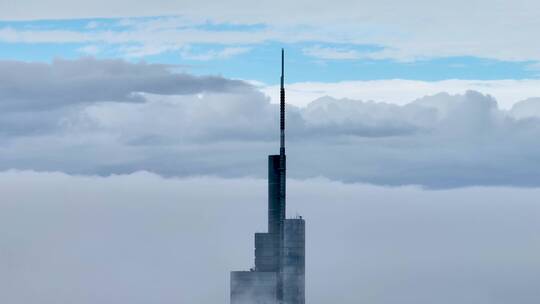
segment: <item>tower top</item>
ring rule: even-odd
[[[281,88],[285,87],[284,86],[284,50],[282,47],[281,54]]]

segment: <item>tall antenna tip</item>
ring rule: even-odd
[[[281,147],[280,154],[284,154],[285,140],[285,136],[284,132],[285,126],[285,99],[284,78],[284,48],[282,48],[281,75],[280,80],[281,84],[280,93],[280,118],[281,140]]]
[[[281,74],[282,82],[283,84],[284,72],[284,50],[282,47],[281,53],[282,57],[281,55]]]

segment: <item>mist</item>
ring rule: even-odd
[[[0,174],[0,230],[0,299],[1,303],[24,304],[74,303],[78,304],[149,303],[228,303],[229,271],[248,269],[253,261],[253,232],[266,230],[266,183],[265,179],[245,178],[226,179],[217,177],[165,178],[146,172],[105,177],[68,175],[64,173],[38,173],[31,171],[5,171]],[[432,304],[460,303],[467,304],[538,303],[540,299],[536,282],[540,282],[540,253],[538,188],[527,189],[478,187],[433,191],[414,186],[391,188],[360,184],[345,184],[320,178],[303,180],[293,179],[288,182],[288,216],[295,216],[299,211],[306,220],[306,298],[309,303]]]

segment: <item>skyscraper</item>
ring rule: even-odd
[[[300,217],[292,219],[286,219],[286,165],[285,142],[285,101],[284,78],[284,52],[282,48],[281,65],[280,114],[280,151],[278,155],[269,155],[268,162],[268,233],[255,233],[255,267],[248,271],[231,271],[230,281],[231,287],[230,292],[231,304],[305,304],[305,221]]]

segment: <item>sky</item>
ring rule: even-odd
[[[252,267],[253,232],[263,230],[266,201],[267,155],[277,153],[280,52],[284,47],[286,56],[288,189],[289,215],[300,213],[307,219],[307,296],[310,303],[513,303],[537,303],[540,260],[538,189],[540,185],[540,143],[540,58],[538,36],[540,4],[533,1],[343,1],[208,1],[46,0],[0,1],[0,194],[0,270],[0,303],[228,303],[228,271]]]

